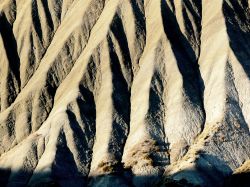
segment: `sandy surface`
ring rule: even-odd
[[[0,0],[0,183],[7,186],[108,186],[159,186],[172,181],[181,181],[179,185],[222,186],[225,178],[247,166],[250,155],[250,96],[250,16],[248,0],[57,0]]]

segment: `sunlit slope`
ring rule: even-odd
[[[0,0],[0,180],[1,184],[11,186],[35,186],[39,185],[82,186],[150,186],[161,185],[167,176],[177,181],[183,179],[189,184],[205,186],[223,185],[224,180],[250,159],[250,135],[249,131],[250,117],[250,16],[248,0],[62,0],[58,1],[48,0]]]

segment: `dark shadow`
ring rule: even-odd
[[[83,127],[82,125],[81,127],[77,120],[75,114],[71,110],[67,110],[68,118],[69,116],[70,128],[71,128],[73,133],[73,137],[77,146],[75,148],[79,154],[78,158],[81,164],[88,165],[90,169],[90,165],[92,156],[92,150],[94,142],[96,131],[96,108],[93,94],[87,89],[81,85],[80,87],[80,91],[82,95],[83,98],[78,98],[77,100],[77,104],[79,108],[81,116],[81,119],[83,123]]]
[[[226,132],[233,131],[240,133],[244,133],[243,132],[249,135],[250,135],[249,128],[242,111],[242,109],[240,106],[239,101],[239,97],[238,92],[236,88],[234,74],[232,67],[232,66],[228,61],[226,64],[226,74],[225,79],[226,85],[230,85],[226,88],[227,93],[226,106],[227,113],[226,111],[226,120],[228,120],[226,124],[227,124],[226,128],[228,128],[228,131]],[[237,128],[234,123],[233,125],[230,119],[232,119],[240,125]]]
[[[129,81],[129,84],[132,84],[133,78],[132,64],[130,54],[127,38],[123,25],[122,20],[119,16],[120,15],[116,14],[113,19],[113,21],[111,25],[111,29],[112,33],[115,37],[115,38],[118,43],[121,50],[121,54],[123,58],[122,60],[123,65],[126,69],[129,72],[123,72],[123,74],[129,74],[130,77],[128,81]],[[122,73],[122,69],[120,68],[119,68],[120,70],[121,71],[117,73]],[[117,58],[117,63],[119,63],[118,56]],[[109,46],[113,48],[110,48],[111,50],[115,47],[111,46]],[[111,59],[112,61],[112,57],[111,55]],[[116,63],[115,61],[114,63]],[[113,69],[115,69],[114,67]],[[127,82],[126,84],[128,84]]]
[[[95,104],[94,97],[93,93],[89,91],[89,90],[82,86],[80,86],[80,91],[84,99],[85,100],[78,98],[77,101],[78,105],[80,110],[81,118],[84,124],[86,125],[87,129],[85,129],[85,134],[95,134],[96,130],[95,128],[96,120],[96,108]]]
[[[54,97],[56,93],[57,87],[55,79],[52,73],[47,73],[47,77],[46,82],[44,87],[38,89],[40,90],[35,94],[38,94],[38,100],[35,96],[35,98],[27,98],[30,102],[36,98],[39,104],[39,111],[33,111],[32,107],[34,107],[31,104],[29,109],[26,110],[31,111],[33,121],[32,122],[32,130],[34,131],[38,130],[43,123],[48,117],[53,107],[54,103]]]
[[[8,86],[11,87],[7,90],[11,90],[13,93],[8,94],[8,104],[10,104],[14,101],[17,96],[20,89],[21,82],[20,79],[20,61],[18,53],[17,45],[15,37],[12,28],[12,26],[8,21],[5,14],[3,13],[0,17],[0,33],[2,36],[3,44],[4,49],[5,49],[8,60],[8,62],[4,62],[9,64],[5,66],[9,66],[10,70],[9,72],[12,72],[12,74],[9,73],[8,78]],[[15,81],[18,85],[18,88],[15,88]]]
[[[169,187],[191,187],[198,186],[196,182],[200,180],[199,185],[203,187],[219,187],[223,186],[225,187],[238,186],[234,184],[241,184],[240,187],[248,186],[250,183],[248,179],[249,177],[249,173],[239,174],[232,175],[232,170],[225,161],[218,157],[204,151],[200,151],[197,155],[198,156],[195,162],[194,168],[182,170],[174,174],[165,173],[164,176],[160,173],[156,174],[152,174],[148,171],[148,175],[142,175],[138,176],[134,174],[131,168],[125,168],[122,164],[120,169],[111,171],[106,174],[89,177],[89,178],[82,176],[77,167],[72,154],[67,145],[64,129],[61,130],[57,145],[56,157],[52,169],[52,173],[48,175],[46,172],[37,173],[33,173],[38,181],[31,181],[33,182],[37,182],[37,186],[68,186],[70,183],[70,187],[90,186],[122,186],[126,187],[127,186],[131,187],[135,186],[150,187],[164,186]],[[32,172],[29,170],[25,171],[24,169],[16,170],[4,169],[0,169],[0,181],[1,186],[6,186],[8,182],[12,182],[16,187],[27,186],[28,179],[32,176]],[[23,178],[19,177],[19,181],[8,181],[11,172],[19,176],[23,176]],[[46,185],[42,183],[47,183]],[[44,180],[49,179],[51,180]]]
[[[137,63],[133,65],[138,67],[140,59],[145,47],[146,41],[146,26],[144,4],[144,0],[139,0],[141,4],[141,7],[139,3],[137,3],[139,2],[134,0],[130,2],[132,7],[135,20],[136,30],[136,39],[134,40],[138,40],[140,43],[139,39],[142,39],[143,43],[138,45],[137,48],[141,49],[140,50],[140,54],[134,63]],[[138,70],[136,70],[135,69],[134,74],[136,74]]]
[[[112,130],[113,129],[108,148],[110,153],[113,153],[117,160],[121,162],[123,151],[127,137],[129,132],[130,124],[130,96],[131,96],[129,84],[126,80],[124,76],[124,72],[122,72],[121,65],[118,57],[115,51],[115,47],[113,41],[109,35],[107,39],[108,41],[109,52],[110,58],[110,63],[112,75],[113,90],[112,94],[113,104],[114,105]],[[121,29],[120,34],[122,34],[119,39],[125,38],[125,32],[124,34]],[[121,50],[126,50],[127,48],[122,47]],[[127,46],[127,42],[121,44]],[[128,41],[124,39],[119,42]],[[124,63],[131,64],[131,61]],[[126,57],[127,59],[130,60],[130,58]]]
[[[177,63],[179,70],[183,77],[183,87],[186,94],[190,101],[194,104],[200,106],[204,111],[203,103],[204,87],[204,83],[199,70],[198,59],[190,43],[182,33],[180,29],[176,18],[174,14],[169,7],[165,0],[161,0],[161,7],[163,23],[164,28],[166,35],[169,40],[174,54],[176,58]],[[205,111],[204,114],[205,116]]]
[[[52,166],[52,175],[51,173],[52,182],[56,182],[59,186],[64,186],[69,185],[73,182],[69,182],[70,179],[74,179],[75,184],[82,185],[86,184],[87,180],[87,177],[85,176],[79,171],[74,159],[73,153],[70,150],[67,145],[65,133],[62,129],[61,132],[58,138],[59,140],[57,146],[56,154],[55,156],[55,160]]]
[[[52,109],[54,104],[54,98],[57,90],[59,86],[67,76],[70,72],[76,60],[79,57],[76,57],[76,59],[72,59],[72,55],[70,50],[69,49],[69,42],[68,40],[64,46],[63,46],[62,50],[67,58],[66,62],[61,59],[63,55],[59,54],[58,61],[57,59],[47,72],[46,75],[46,83],[44,87],[40,88],[40,93],[38,90],[39,96],[39,102],[41,103],[40,107],[43,109],[39,111],[43,114],[44,118],[38,122],[36,126],[39,127],[46,120]],[[59,71],[64,72],[60,74],[61,76],[58,75],[58,72],[61,72]],[[45,106],[47,107],[45,109],[44,105]],[[64,62],[63,64],[62,61]]]
[[[174,0],[169,0],[170,5],[173,12],[174,14],[176,10],[175,11],[175,7]]]
[[[53,19],[52,18],[51,11],[56,15],[57,18],[60,18],[61,17],[60,13],[61,15],[61,11],[51,10],[49,9],[48,1],[46,1],[42,0],[41,2],[43,6],[46,17],[46,18],[48,25],[51,29],[52,30],[56,29],[54,27]],[[58,2],[57,4],[59,5],[57,6],[61,6],[62,2]],[[58,15],[55,14],[60,14]]]
[[[32,19],[34,26],[34,28],[38,36],[41,43],[43,43],[43,34],[40,17],[38,9],[37,1],[33,1],[32,4],[32,9],[31,13]],[[53,22],[48,5],[48,1],[41,0],[43,1],[41,1],[43,8],[44,12],[46,17],[45,16],[47,23],[47,29],[48,27],[50,31],[52,31],[54,30],[54,26]]]
[[[188,10],[193,16],[196,27],[197,25],[197,29],[200,33],[201,31],[201,19],[202,5],[202,1],[200,0],[192,0],[192,1],[194,5],[190,2],[190,0],[183,0],[183,2],[185,5],[185,6]],[[188,23],[186,24],[185,24],[187,28],[187,32],[192,31],[193,31],[193,28],[191,22],[188,17],[187,12],[186,10],[182,10],[184,11],[183,14],[185,23]],[[196,9],[193,7],[195,5],[198,8]],[[194,32],[190,33],[194,35]]]
[[[202,25],[201,20],[202,14],[201,16],[202,10],[202,1],[198,0],[192,0],[192,4],[190,1],[191,0],[183,0],[183,5],[182,9],[183,19],[185,27],[186,36],[191,44],[193,45],[196,50],[195,52],[197,56],[197,59],[199,59],[200,53],[200,48],[201,40],[200,42],[201,28],[202,30],[201,25]],[[188,17],[188,12],[191,13],[192,16],[192,21],[190,20],[189,15]],[[194,24],[195,22],[196,28],[194,28],[192,22],[193,20]]]
[[[217,156],[212,155],[208,153],[202,151],[197,154],[197,158],[195,162],[194,169],[183,170],[167,177],[172,181],[172,179],[179,179],[181,180],[177,182],[181,182],[185,187],[188,186],[198,186],[193,184],[193,182],[202,181],[199,186],[206,187],[219,187],[223,186],[224,181],[228,176],[232,175],[232,169],[228,166],[226,162],[221,159]],[[168,175],[167,172],[166,175]]]
[[[7,186],[8,182],[8,179],[11,173],[11,169],[10,168],[8,169],[4,169],[0,168],[0,184],[3,186]]]
[[[39,14],[38,9],[37,1],[33,1],[32,5],[32,9],[31,13],[32,19],[34,26],[34,28],[41,43],[43,42],[43,34],[42,29],[41,22]]]
[[[58,153],[62,154],[61,156],[57,156],[57,162],[54,163],[58,166],[54,165],[52,169],[52,175],[48,176],[46,172],[36,173],[32,173],[37,176],[38,181],[36,181],[29,187],[66,187],[64,186],[77,187],[94,186],[115,187],[119,186],[128,187],[133,187],[137,186],[146,187],[204,187],[248,187],[250,183],[249,182],[250,173],[246,173],[230,175],[225,176],[215,170],[217,169],[212,168],[208,165],[198,166],[198,169],[196,171],[192,170],[184,170],[171,176],[166,177],[155,175],[147,175],[135,176],[131,170],[127,169],[118,172],[114,172],[109,174],[103,175],[87,178],[78,176],[78,172],[76,166],[71,164],[73,157],[67,147],[58,144]],[[29,186],[27,181],[7,181],[11,173],[9,169],[0,169],[0,177],[1,187],[4,187],[8,185],[18,187],[24,187]],[[203,184],[199,185],[193,183],[191,178],[187,178],[187,176],[192,176],[199,180],[201,176],[203,180]],[[22,173],[26,179],[25,173],[24,170],[16,170],[11,172],[13,172],[17,174]],[[174,178],[178,175],[183,176],[181,177]],[[221,181],[214,180],[214,177]],[[207,167],[202,169],[199,167]],[[30,172],[28,177],[31,177]],[[47,179],[42,177],[47,176]],[[62,140],[63,142],[63,136],[61,136]]]
[[[232,169],[223,161],[217,157],[213,155],[206,153],[200,153],[199,156],[199,158],[197,162],[197,171],[198,171],[200,175],[204,176],[204,180],[205,179],[207,184],[210,184],[207,186],[215,186],[213,187],[219,186],[217,187],[222,186],[224,178],[232,174]]]
[[[133,11],[135,17],[135,21],[136,27],[138,33],[135,33],[139,35],[143,33],[144,33],[145,41],[146,39],[146,25],[144,12],[144,10],[145,12],[144,7],[140,7],[136,1],[131,1],[131,3]],[[140,0],[143,5],[144,5],[144,0]]]
[[[185,99],[187,102],[192,104],[195,109],[199,112],[199,115],[202,115],[202,120],[200,125],[201,133],[205,126],[206,115],[204,105],[204,92],[205,86],[199,68],[198,60],[199,56],[196,55],[194,50],[192,46],[188,40],[184,35],[179,27],[178,22],[174,13],[166,2],[165,0],[161,0],[161,12],[163,23],[165,33],[168,39],[175,57],[179,71],[182,75],[183,87],[183,91],[185,94]],[[186,15],[185,21],[190,27],[190,20],[188,20]],[[187,4],[187,1],[183,1],[188,5],[185,5],[191,9],[190,4]],[[202,5],[197,4],[198,7]],[[194,30],[193,32],[192,30],[191,35],[193,34]],[[196,23],[199,25],[200,23]],[[199,22],[198,20],[195,21]],[[174,6],[174,4],[171,5]],[[185,13],[184,16],[185,19]]]
[[[8,21],[5,15],[6,14],[2,14],[0,18],[0,32],[2,36],[4,47],[6,51],[7,57],[9,61],[9,66],[16,76],[16,78],[20,84],[20,76],[19,71],[20,65],[20,61],[18,53],[16,40],[14,34],[12,30],[12,26]]]
[[[87,177],[82,174],[79,170],[76,164],[72,153],[68,147],[66,141],[65,133],[62,129],[58,138],[58,142],[56,146],[55,159],[51,168],[52,172],[51,173],[43,172],[37,173],[33,171],[35,165],[30,164],[33,162],[32,157],[27,156],[25,160],[24,166],[19,170],[7,169],[0,169],[0,186],[2,187],[6,186],[21,187],[27,187],[29,182],[31,182],[32,186],[45,186],[43,187],[52,186],[68,186],[73,183],[75,187],[76,186],[86,186],[87,181]],[[33,175],[36,180],[33,179],[32,182],[30,180]],[[36,154],[32,156],[37,156]],[[33,159],[38,159],[37,157]]]
[[[249,187],[250,185],[250,172],[246,172],[248,173],[244,173],[234,174],[226,178],[225,182],[224,183],[223,187]]]
[[[223,1],[223,13],[225,17],[225,21],[229,38],[229,42],[230,46],[239,62],[247,75],[250,80],[250,77],[250,44],[250,12],[249,5],[247,0],[230,0],[226,1]]]

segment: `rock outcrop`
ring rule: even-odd
[[[0,184],[6,186],[162,186],[175,183],[180,186],[223,186],[230,176],[248,165],[250,157],[250,25],[250,5],[248,0],[57,0],[0,0]]]

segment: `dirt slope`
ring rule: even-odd
[[[6,186],[146,186],[166,185],[168,180],[181,181],[181,185],[222,186],[225,178],[238,171],[241,165],[250,159],[250,28],[250,1],[246,0],[57,0],[0,0],[0,184]]]

